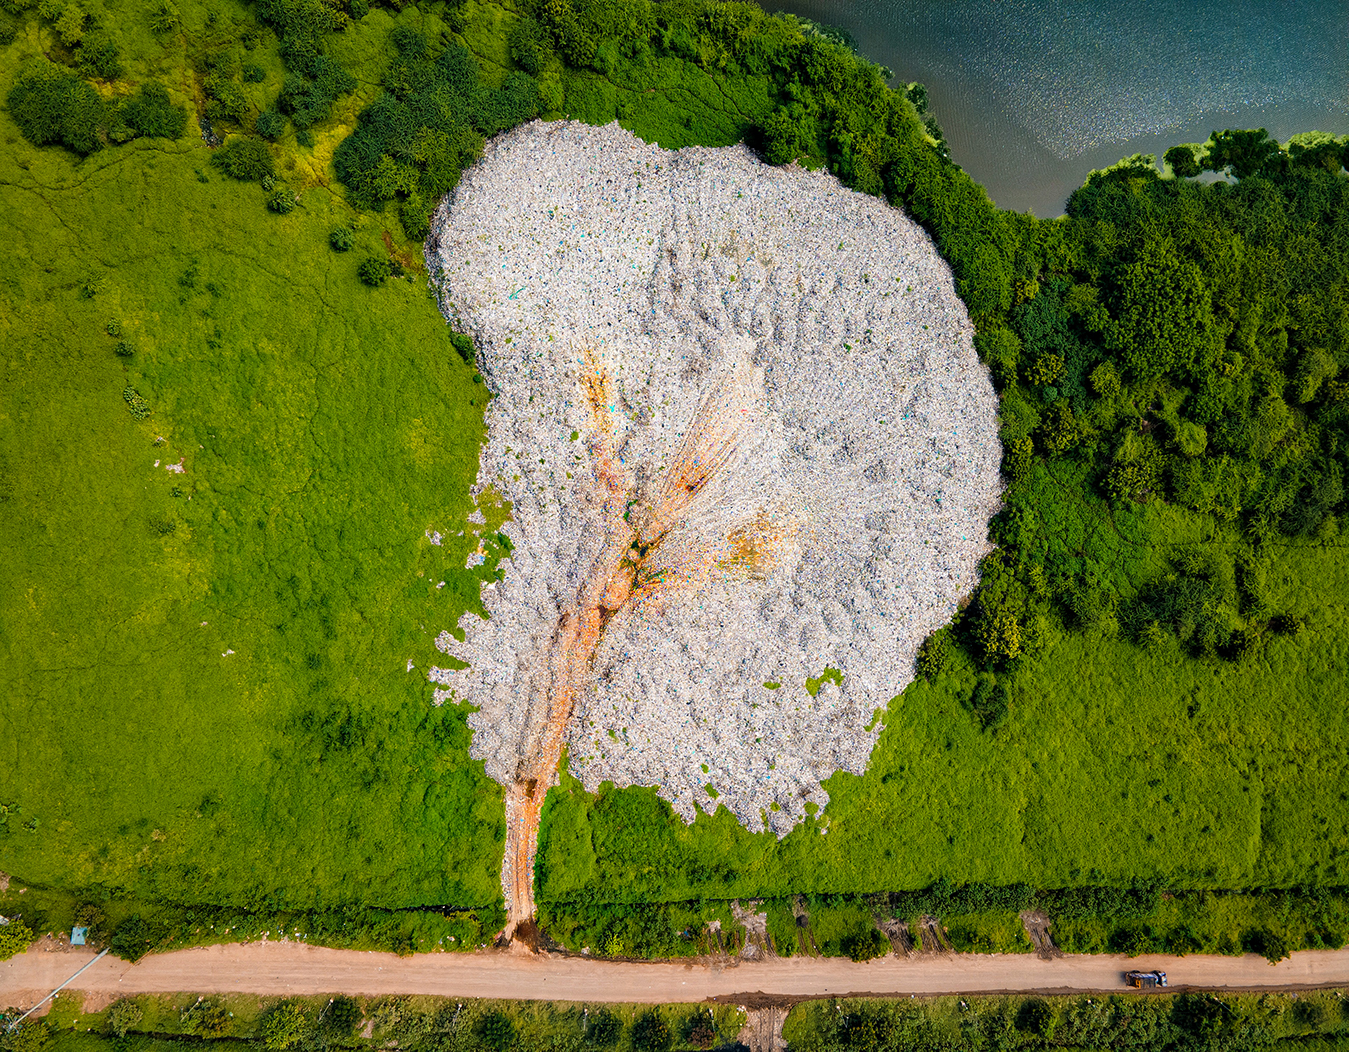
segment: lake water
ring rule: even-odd
[[[1300,131],[1349,132],[1349,0],[1298,2],[1290,0],[1078,0],[763,0],[766,9],[787,11],[850,31],[864,55],[894,71],[897,83],[916,80],[927,84],[932,109],[945,132],[954,160],[983,185],[999,206],[1046,216],[1061,215],[1066,197],[1090,172],[1137,152],[1161,154],[1174,143],[1203,141],[1215,129],[1264,127],[1281,141]]]

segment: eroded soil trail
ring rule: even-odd
[[[269,942],[215,946],[149,955],[133,966],[109,955],[82,974],[74,988],[106,1001],[139,993],[182,992],[244,992],[271,995],[351,994],[356,995],[410,994],[542,1000],[673,1003],[715,1000],[740,1004],[772,1004],[825,996],[937,994],[1123,992],[1122,973],[1133,968],[1167,970],[1172,989],[1261,990],[1349,986],[1349,951],[1300,951],[1273,967],[1259,956],[1067,956],[1046,961],[1032,954],[1007,955],[960,954],[881,958],[860,965],[843,958],[797,958],[760,961],[614,962],[513,951],[417,954],[412,957]],[[82,948],[56,952],[28,952],[0,964],[0,1004],[29,1007],[91,959],[94,952]]]
[[[614,412],[620,401],[611,377],[592,346],[582,348],[579,386],[590,411],[592,430],[586,442],[592,473],[591,499],[599,511],[603,545],[581,584],[574,605],[562,613],[546,659],[549,670],[546,697],[531,705],[515,781],[507,790],[505,804],[507,831],[501,878],[509,917],[502,938],[508,941],[531,927],[534,916],[533,880],[541,808],[549,787],[554,783],[567,731],[577,704],[592,679],[594,658],[606,627],[617,616],[630,616],[646,602],[668,601],[677,590],[702,582],[718,567],[750,575],[762,574],[781,526],[770,525],[765,514],[752,523],[735,523],[711,542],[695,546],[681,559],[652,566],[665,538],[691,510],[711,480],[726,470],[752,434],[763,399],[756,371],[746,365],[728,372],[704,400],[664,473],[639,487],[635,470],[621,458]]]

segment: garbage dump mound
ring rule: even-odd
[[[467,614],[437,645],[470,667],[432,670],[437,699],[472,702],[473,753],[507,789],[510,820],[536,813],[565,743],[571,772],[593,791],[602,781],[653,786],[686,821],[700,808],[728,807],[748,828],[784,834],[827,797],[820,782],[836,770],[863,772],[879,729],[873,716],[912,680],[916,649],[971,590],[1000,493],[995,392],[972,347],[972,329],[947,267],[920,226],[883,201],[847,190],[826,173],[768,167],[744,147],[663,151],[617,127],[535,122],[496,139],[436,213],[426,252],[445,316],[475,339],[479,367],[493,395],[477,485],[496,489],[513,504],[503,581],[483,589],[488,621]],[[532,847],[508,866],[533,863]]]

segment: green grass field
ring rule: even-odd
[[[125,70],[108,95],[157,77],[191,114],[184,137],[111,144],[83,159],[59,147],[33,147],[0,109],[0,545],[7,555],[0,569],[0,869],[54,895],[48,914],[65,924],[78,898],[107,903],[110,918],[164,902],[266,910],[496,905],[503,824],[500,791],[469,758],[464,710],[430,705],[431,639],[470,610],[502,551],[471,572],[463,560],[500,522],[468,526],[486,394],[452,345],[396,209],[360,210],[346,202],[330,161],[364,107],[379,97],[395,24],[468,45],[494,87],[513,62],[508,41],[523,8],[508,2],[375,8],[327,45],[357,82],[303,143],[289,124],[272,150],[280,186],[300,201],[287,215],[267,211],[268,191],[221,175],[195,126],[206,61],[256,64],[262,79],[240,81],[251,117],[271,106],[287,75],[274,35],[238,0],[178,5],[179,28],[152,33],[153,5],[84,4],[120,47]],[[773,930],[791,931],[779,905],[791,895],[893,891],[948,881],[1057,887],[1145,882],[1183,889],[1349,885],[1349,760],[1342,712],[1349,647],[1349,561],[1334,515],[1305,537],[1249,539],[1231,522],[1160,500],[1111,502],[1095,494],[1089,457],[1036,458],[1016,484],[1018,530],[1059,573],[1106,578],[1122,614],[1083,630],[1045,601],[1025,625],[1041,645],[995,675],[1008,703],[1006,720],[986,731],[969,710],[977,683],[991,675],[958,646],[947,669],[890,701],[868,773],[829,779],[830,804],[782,840],[749,833],[722,811],[685,826],[650,789],[607,787],[592,797],[567,777],[546,805],[538,874],[540,900],[567,939],[597,930],[625,945],[641,940],[569,910],[603,904],[773,897]],[[734,143],[770,117],[783,87],[770,65],[726,59],[674,38],[669,48],[599,55],[586,70],[550,59],[537,81],[560,85],[561,115],[621,122],[664,146]],[[1306,621],[1237,659],[1194,654],[1166,631],[1146,645],[1119,624],[1142,590],[1187,553],[1255,560],[1268,609]],[[0,47],[0,90],[45,52],[62,53],[51,19],[16,4],[14,40]],[[1006,918],[979,916],[960,929],[970,947],[1020,948]],[[407,273],[372,289],[356,278],[367,257],[404,259]],[[662,911],[674,933],[725,912],[708,903]],[[978,188],[949,166],[933,184],[974,199]],[[860,921],[850,914],[820,936],[836,943]],[[353,229],[351,252],[328,247],[333,227]],[[1072,937],[1093,948],[1109,936],[1086,925]],[[1062,226],[1040,224],[1047,245]]]

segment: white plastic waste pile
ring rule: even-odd
[[[462,643],[442,632],[439,649],[470,664],[460,672],[437,670],[437,699],[472,702],[473,753],[507,786],[536,738],[553,671],[549,647],[605,544],[594,459],[601,440],[611,443],[632,496],[634,531],[696,435],[709,476],[641,566],[636,594],[606,624],[568,733],[570,771],[592,790],[604,782],[655,786],[683,817],[724,805],[751,829],[784,833],[828,798],[820,783],[834,771],[863,772],[880,728],[874,717],[912,680],[916,649],[972,589],[1000,492],[995,392],[972,347],[972,328],[947,267],[920,226],[882,201],[847,190],[826,173],[767,167],[745,148],[661,150],[614,126],[535,122],[496,139],[436,214],[427,252],[445,315],[475,340],[481,370],[493,394],[478,483],[501,492],[514,506],[504,580],[483,592],[490,619],[461,618]],[[596,369],[612,381],[598,410],[582,386]]]

